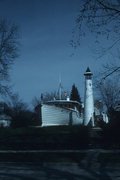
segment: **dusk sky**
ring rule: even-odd
[[[96,60],[96,57],[93,53],[93,42],[92,37],[88,37],[82,42],[80,47],[75,50],[71,47],[69,43],[72,38],[72,31],[75,26],[75,20],[78,14],[81,0],[0,0],[0,17],[6,18],[19,26],[20,34],[20,42],[21,44],[19,52],[20,56],[16,60],[13,66],[10,74],[11,78],[11,83],[13,87],[14,92],[18,92],[20,96],[25,102],[30,103],[35,96],[39,97],[41,93],[49,92],[53,91],[58,90],[59,82],[59,76],[61,73],[62,84],[65,90],[71,90],[72,83],[75,83],[79,90],[80,94],[83,100],[84,88],[84,77],[83,75],[88,65],[94,74],[100,68],[103,63],[102,60]]]

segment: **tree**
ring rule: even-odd
[[[18,55],[18,39],[17,41],[18,35],[18,27],[15,25],[10,23],[6,20],[4,19],[0,19],[0,93],[5,93],[8,89],[9,88],[2,83],[9,78],[9,70],[15,59]]]
[[[43,95],[40,96],[42,97],[37,97],[35,96],[32,101],[32,104],[35,109],[36,107],[36,106],[40,105],[42,100]]]
[[[41,101],[46,102],[46,101],[50,101],[56,99],[56,95],[57,96],[55,91],[53,92],[49,92],[51,93],[47,92],[42,94],[41,97]]]
[[[72,86],[72,89],[70,95],[70,100],[77,101],[80,103],[81,103],[81,101],[79,93],[77,88],[74,83]]]
[[[119,49],[120,41],[120,22],[119,24],[120,18],[120,1],[118,0],[111,1],[107,0],[83,0],[80,5],[80,9],[79,14],[76,20],[76,25],[77,27],[73,33],[73,39],[71,42],[71,43],[73,47],[78,47],[76,46],[80,45],[82,38],[86,36],[89,32],[94,34],[95,35],[95,39],[96,47],[98,47],[98,43],[101,41],[102,44],[100,45],[103,45],[103,41],[104,41],[104,45],[106,45],[106,47],[101,47],[101,50],[102,50],[99,56],[99,58],[105,55],[106,53],[107,52],[113,49],[114,49],[114,54],[117,48],[117,50]],[[120,73],[120,64],[118,64],[117,67],[113,65],[112,68],[109,68],[109,72],[105,75],[106,77],[114,73],[119,71]],[[100,47],[98,48],[99,50],[100,48]]]
[[[53,100],[57,99],[56,100],[60,99],[60,95],[61,97],[61,99],[66,99],[67,98],[67,94],[69,94],[69,93],[65,91],[61,91],[61,96],[59,93],[59,89],[57,93],[56,91],[43,93],[42,92],[41,97],[34,97],[33,102],[32,101],[33,106],[40,104],[41,102],[45,102]]]
[[[94,101],[94,105],[97,110],[99,113],[100,114],[102,114],[103,110],[103,104],[101,100],[97,99]]]
[[[120,101],[120,88],[119,88],[120,86],[118,81],[108,80],[104,81],[103,83],[99,83],[98,85],[98,89],[99,95],[102,101],[106,107],[107,108],[107,112],[110,113],[110,110],[113,109],[114,109],[114,108]]]
[[[16,94],[12,94],[9,96],[9,100],[7,102],[8,107],[10,107],[13,111],[13,113],[14,115],[19,113],[19,112],[27,109],[27,104],[22,101],[19,96],[18,93],[14,93]]]
[[[10,97],[10,98],[7,102],[7,107],[5,109],[5,113],[12,117],[12,119],[11,126],[16,128],[17,127],[26,127],[31,125],[32,123],[33,113],[28,109],[27,104],[22,101],[17,93],[16,94],[12,94]]]

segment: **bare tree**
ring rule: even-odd
[[[26,127],[30,126],[33,122],[33,118],[34,114],[33,112],[29,110],[27,104],[23,102],[17,93],[15,94],[11,94],[11,95],[7,101],[6,99],[6,102],[5,113],[12,117],[11,126],[14,127]]]
[[[107,0],[83,0],[80,5],[80,9],[79,14],[76,20],[76,22],[79,28],[79,38],[84,36],[84,35],[88,34],[88,31],[85,31],[86,27],[90,32],[95,33],[96,33],[97,38],[99,36],[103,36],[103,34],[106,38],[108,40],[114,37],[117,39],[115,40],[113,45],[119,43],[120,39],[119,37],[120,33],[120,22],[119,24],[120,18],[120,1],[118,0],[111,1]],[[80,40],[81,39],[76,39],[78,40],[76,43],[78,42],[79,44]]]
[[[112,81],[118,79],[118,83],[119,82],[120,72],[120,70],[117,63],[114,61],[113,62],[109,62],[102,65],[102,66],[99,70],[99,72],[96,72],[94,80],[94,87],[98,87],[100,84],[104,84],[107,80],[112,79]]]
[[[46,102],[49,101],[54,100],[55,97],[56,99],[56,92],[49,92],[51,93],[45,92],[47,93],[42,93],[41,96],[36,97],[36,96],[33,98],[32,103],[33,107],[35,108],[41,104],[42,102]]]
[[[18,39],[18,27],[16,25],[12,24],[6,20],[4,19],[0,19],[0,93],[4,93],[7,89],[8,90],[7,86],[3,85],[3,82],[9,78],[9,70],[11,65],[14,61],[14,60],[18,55],[18,44],[19,46]]]
[[[94,101],[94,105],[97,110],[98,110],[99,114],[102,114],[103,110],[103,104],[101,100],[97,99]]]
[[[57,97],[56,93],[57,94],[54,90],[54,92],[49,92],[51,93],[47,92],[43,94],[42,95],[41,99],[43,102],[50,101],[56,99],[56,95]]]
[[[32,104],[34,108],[41,104],[41,97],[37,97],[35,96],[32,101]],[[42,95],[41,94],[41,96],[42,96]]]
[[[105,81],[101,84],[102,83],[98,84],[98,89],[99,95],[102,101],[106,107],[108,112],[109,112],[110,109],[115,107],[120,101],[120,85],[118,81],[111,80],[107,80]]]
[[[60,98],[59,91],[58,92],[55,91],[51,92],[42,93],[40,98],[40,96],[37,97],[35,96],[32,101],[32,104],[34,108],[42,103],[44,103],[48,101],[57,100],[61,99]],[[67,91],[62,91],[61,94],[62,101],[64,98],[64,100],[68,97],[66,96],[70,93]]]
[[[9,96],[9,100],[7,96],[6,101],[6,102],[8,109],[8,111],[12,117],[18,116],[21,112],[26,111],[28,108],[27,104],[22,101],[19,96],[17,92],[16,94],[12,94]]]
[[[27,104],[22,101],[19,96],[17,92],[16,94],[12,94],[10,97],[10,100],[8,101],[8,105],[16,111],[20,111],[28,109],[27,108]]]
[[[76,20],[76,26],[74,31],[73,32],[73,41],[72,39],[71,44],[74,48],[75,47],[79,46],[81,42],[83,37],[86,37],[87,34],[92,33],[95,35],[95,40],[96,46],[94,47],[98,47],[97,51],[100,50],[100,46],[98,46],[98,44],[101,40],[101,50],[99,56],[98,55],[99,58],[105,55],[106,53],[107,52],[114,49],[114,52],[115,50],[120,48],[120,0],[108,1],[110,0],[82,0],[80,4],[80,10],[78,16]],[[117,67],[113,66],[112,67],[106,76],[109,76],[115,72],[116,72],[120,71],[120,63],[118,63]],[[104,42],[105,47],[103,47],[103,40]]]

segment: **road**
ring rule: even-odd
[[[120,180],[120,163],[101,163],[98,161],[98,157],[100,153],[100,151],[94,150],[90,150],[92,151],[87,151],[87,152],[84,158],[80,161],[59,162],[0,162],[0,180]]]

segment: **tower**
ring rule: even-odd
[[[85,77],[85,88],[84,103],[84,124],[85,126],[88,125],[89,122],[91,122],[91,125],[94,126],[94,104],[93,95],[92,80],[92,75],[93,75],[90,70],[89,67],[88,67],[84,75]]]

